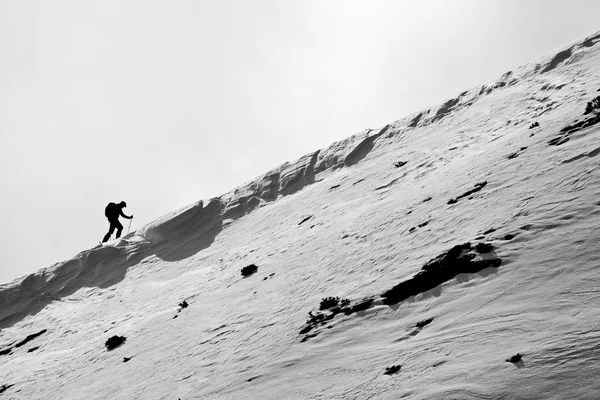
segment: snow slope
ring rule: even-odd
[[[0,286],[0,398],[15,399],[598,399],[600,391],[600,244],[600,124],[594,112],[584,115],[586,104],[600,94],[600,32],[505,74],[498,80],[464,92],[438,106],[415,113],[379,129],[369,130],[283,165],[218,198],[203,200],[166,216],[117,241],[91,249],[24,278]],[[319,311],[321,299],[332,296],[350,301],[345,307]],[[123,345],[108,351],[104,343],[114,335],[127,337]],[[244,278],[239,271],[254,263],[258,272]],[[523,359],[514,363],[505,361],[519,352]]]

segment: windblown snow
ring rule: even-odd
[[[600,32],[503,75],[500,79],[464,92],[438,106],[411,115],[378,129],[369,129],[275,169],[219,197],[201,200],[104,246],[98,246],[28,276],[0,286],[0,398],[15,399],[598,399],[600,391],[600,114]]]

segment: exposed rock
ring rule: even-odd
[[[418,322],[417,321],[416,327],[418,328],[422,328],[428,325],[432,322],[434,318],[428,318],[428,319]]]
[[[487,181],[484,181],[479,183],[475,184],[474,188],[457,197],[453,199],[449,200],[447,204],[455,204],[460,199],[466,197],[483,189],[488,183]]]
[[[303,220],[298,223],[298,225],[301,225],[312,218],[314,216],[312,215],[305,217]]]
[[[521,362],[523,354],[518,353],[517,354],[512,356],[508,359],[506,361],[514,364],[515,363]]]
[[[10,385],[2,384],[4,385],[0,386],[0,394],[4,392],[10,388],[14,386],[15,385]]]
[[[339,297],[327,297],[322,299],[320,305],[319,310],[323,310],[337,306],[339,302]]]
[[[394,365],[390,367],[386,367],[385,370],[384,374],[387,375],[391,375],[395,374],[399,372],[401,368],[401,365]]]
[[[105,343],[105,345],[108,351],[110,351],[120,346],[126,341],[126,337],[122,336],[118,336],[117,335],[110,337]]]
[[[489,249],[491,245],[485,244],[473,247],[469,242],[464,244],[455,246],[445,253],[426,263],[418,273],[408,280],[404,281],[382,294],[384,304],[390,305],[395,304],[416,295],[432,289],[441,284],[453,278],[460,273],[475,273],[489,267],[498,267],[501,263],[501,259],[487,251],[484,258],[478,249]]]
[[[241,273],[243,277],[248,277],[252,275],[258,271],[258,266],[255,265],[255,264],[251,264],[241,269]]]
[[[29,335],[22,341],[16,344],[15,347],[20,347],[24,345],[30,341],[47,332],[47,329],[43,329],[42,331]]]

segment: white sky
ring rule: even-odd
[[[195,200],[217,196],[274,167],[367,128],[376,128],[488,81],[557,47],[599,30],[600,1],[481,1],[358,1],[226,0],[200,1],[112,0],[94,1],[0,0],[0,195],[1,245],[0,283],[70,257],[97,244],[109,228],[103,209],[109,201],[127,200],[126,214],[134,214],[132,230]]]

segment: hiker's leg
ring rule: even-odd
[[[110,221],[110,227],[108,232],[103,239],[102,243],[103,243],[109,240],[110,237],[114,231],[116,227],[117,226],[113,223],[115,222]]]
[[[118,221],[115,222],[115,226],[117,229],[116,238],[119,238],[123,229],[123,228],[122,224]]]

